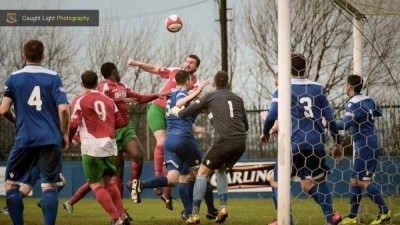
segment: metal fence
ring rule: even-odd
[[[381,102],[380,105],[384,115],[376,120],[381,149],[381,155],[392,156],[400,156],[400,104],[397,102]],[[268,146],[263,146],[258,142],[262,129],[262,124],[260,114],[263,109],[258,109],[247,106],[247,114],[250,128],[249,129],[247,139],[247,150],[244,157],[250,159],[256,159],[275,158],[277,155],[277,140],[273,138]],[[145,160],[153,160],[153,150],[155,146],[155,139],[147,123],[146,113],[149,105],[140,105],[129,107],[130,119],[134,125],[138,137],[143,149]],[[13,145],[15,134],[15,128],[3,118],[0,118],[0,161],[5,161]],[[205,137],[196,134],[196,136],[203,151],[205,151],[212,145],[214,131],[206,115],[200,114],[195,124],[206,128],[207,133]],[[79,145],[63,153],[64,160],[80,160],[80,152]],[[343,132],[342,136],[346,146],[345,151],[346,155],[352,156],[352,148],[350,134]],[[343,114],[343,107],[335,107],[335,111],[339,120]],[[332,145],[328,143],[327,148],[328,150]],[[333,141],[329,137],[328,142]],[[126,158],[129,159],[128,155]]]

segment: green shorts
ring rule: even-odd
[[[117,147],[118,151],[123,150],[124,146],[128,143],[133,140],[137,140],[138,139],[133,126],[131,122],[130,122],[124,127],[120,128],[116,130],[115,138],[117,145]]]
[[[166,110],[160,106],[154,103],[152,103],[147,113],[147,118],[150,129],[154,132],[160,130],[166,130],[166,121],[165,116]]]
[[[115,161],[114,156],[104,157],[97,157],[85,155],[82,155],[82,161],[84,173],[89,184],[92,184],[100,181],[104,175],[117,176],[118,174],[115,166],[114,159]]]

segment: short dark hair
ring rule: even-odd
[[[103,77],[107,79],[109,76],[110,78],[110,76],[114,69],[117,69],[116,65],[114,63],[110,62],[105,62],[107,63],[102,64],[101,68],[101,72],[103,76]]]
[[[292,53],[291,56],[291,74],[294,76],[304,76],[304,75],[306,71],[306,61],[303,55],[298,53]]]
[[[361,92],[361,91],[363,87],[363,81],[361,77],[362,76],[356,75],[349,75],[347,80],[347,84],[351,85],[354,89],[355,92]]]
[[[23,47],[24,53],[26,60],[32,62],[37,63],[41,62],[43,57],[44,51],[44,46],[42,42],[38,40],[29,40],[31,41],[26,42]]]
[[[224,87],[228,87],[229,81],[229,77],[227,72],[225,71],[218,71],[214,77],[214,81],[215,85],[217,88]]]
[[[90,70],[86,70],[81,76],[82,83],[84,87],[88,89],[92,89],[95,88],[98,82],[98,78],[97,74],[94,71]]]
[[[190,79],[190,75],[187,71],[181,70],[177,72],[175,76],[175,80],[177,85],[184,85],[186,81]]]
[[[196,60],[196,67],[199,67],[201,62],[201,61],[197,55],[191,54],[186,57],[192,58]]]

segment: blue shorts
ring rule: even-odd
[[[62,168],[61,159],[62,159],[60,147],[55,145],[47,145],[45,146],[23,148],[13,148],[9,156],[6,169],[6,174],[5,179],[7,183],[18,185],[33,185],[38,179],[34,177],[36,166],[39,171],[42,187],[47,187],[51,186],[54,187],[62,185],[62,180],[60,176]]]
[[[326,164],[325,155],[325,151],[321,150],[317,151],[310,150],[304,151],[305,150],[294,153],[293,152],[292,161],[291,176],[293,180],[297,181],[306,179],[315,180],[319,179],[325,176],[330,172],[330,168]],[[274,181],[278,182],[278,163],[276,163],[274,170]]]
[[[363,147],[365,148],[358,149],[355,154],[351,176],[351,178],[354,178],[359,181],[366,180],[371,180],[373,175],[375,172],[378,161],[378,156],[379,152],[378,150],[374,150],[368,147]]]
[[[190,167],[187,163],[183,163],[182,168],[181,166],[180,174],[185,175],[190,175]]]
[[[164,142],[164,158],[166,165],[168,171],[173,170],[177,170],[181,171],[184,163],[188,164],[189,167],[196,167],[200,165],[203,156],[197,141],[191,134],[186,135],[167,135],[167,136]]]

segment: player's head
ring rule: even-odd
[[[23,56],[27,63],[41,63],[44,58],[44,46],[42,42],[38,40],[30,40],[24,44],[23,51]]]
[[[191,78],[189,72],[188,72],[184,70],[181,70],[175,75],[175,79],[177,86],[183,86],[188,89],[190,87],[191,83]]]
[[[223,71],[218,71],[214,77],[214,79],[213,86],[217,88],[229,88],[229,77],[227,72]]]
[[[354,93],[355,92],[361,92],[361,91],[363,87],[363,81],[361,77],[362,76],[356,75],[349,75],[347,79],[346,88],[346,92],[348,96],[352,96]]]
[[[291,56],[291,75],[297,77],[304,77],[306,70],[306,61],[303,55],[298,53],[292,53]]]
[[[115,64],[111,62],[105,62],[101,67],[101,72],[103,76],[105,79],[109,79],[113,81],[119,82],[121,79],[120,75],[119,74],[118,70]]]
[[[81,76],[82,86],[86,89],[95,89],[97,86],[98,82],[98,78],[97,74],[93,71],[91,70],[86,70]]]
[[[185,71],[189,72],[189,74],[194,74],[198,69],[200,65],[200,61],[201,62],[198,56],[196,55],[192,55],[192,54],[187,56],[185,61],[184,68]]]

